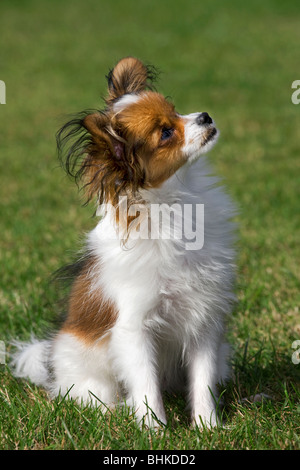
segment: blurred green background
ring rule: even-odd
[[[250,338],[248,349],[254,353],[263,343],[267,362],[272,350],[282,354],[290,366],[281,371],[267,386],[280,396],[279,383],[296,373],[296,367],[290,361],[292,341],[300,338],[299,297],[299,239],[300,165],[299,150],[300,106],[292,103],[292,82],[300,78],[300,6],[297,0],[254,0],[250,2],[214,0],[208,2],[189,0],[113,0],[0,0],[0,79],[6,83],[6,104],[0,105],[0,305],[0,339],[5,340],[13,336],[27,338],[32,330],[39,333],[53,312],[52,306],[55,295],[48,286],[49,275],[72,257],[80,245],[80,237],[95,225],[94,207],[83,208],[80,193],[59,167],[56,154],[55,133],[71,114],[89,108],[102,107],[106,88],[105,74],[123,56],[134,55],[162,71],[156,88],[173,99],[179,112],[208,111],[216,121],[222,135],[210,158],[240,208],[238,220],[240,226],[238,304],[231,323],[230,336],[238,352]]]
[[[0,79],[6,82],[6,105],[0,105],[1,233],[1,251],[2,287],[9,286],[8,297],[15,286],[18,291],[24,282],[44,276],[67,258],[66,248],[72,250],[81,230],[88,230],[95,222],[90,219],[94,208],[82,209],[76,187],[64,175],[56,162],[55,133],[71,113],[103,105],[102,98],[106,92],[105,74],[122,56],[133,55],[156,66],[161,72],[158,87],[161,92],[171,97],[181,113],[205,110],[212,114],[221,131],[221,140],[210,155],[219,174],[223,176],[241,211],[242,262],[246,271],[254,264],[254,277],[260,276],[257,266],[272,270],[271,283],[283,268],[287,271],[280,281],[280,290],[297,276],[298,262],[295,251],[299,233],[299,139],[300,107],[291,102],[291,83],[299,77],[300,15],[298,1],[252,1],[246,4],[236,0],[202,2],[190,0],[141,1],[65,0],[1,0],[0,33],[1,40]]]

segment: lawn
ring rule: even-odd
[[[300,336],[300,250],[299,246],[300,226],[299,210],[300,192],[300,106],[292,103],[292,81],[299,79],[300,12],[297,0],[237,1],[151,0],[84,0],[0,0],[0,79],[6,84],[6,104],[0,104],[0,204],[1,208],[0,267],[0,340],[9,352],[11,338],[28,339],[32,332],[41,335],[56,314],[53,307],[57,295],[49,280],[51,273],[70,260],[79,248],[82,236],[95,225],[94,206],[83,207],[81,195],[74,184],[65,176],[57,161],[55,134],[67,115],[89,108],[101,107],[106,85],[104,76],[121,56],[133,55],[157,66],[160,71],[159,90],[173,99],[179,112],[208,111],[213,115],[221,131],[221,139],[210,154],[217,173],[222,176],[239,208],[239,239],[237,304],[229,325],[228,337],[233,347],[233,378],[224,391],[223,427],[210,431],[190,428],[183,396],[165,396],[169,423],[160,433],[138,428],[129,412],[121,410],[104,415],[98,410],[83,408],[62,398],[50,402],[44,391],[25,381],[15,380],[4,365],[0,366],[0,449],[162,449],[166,450],[229,449],[300,449],[300,365],[292,345]],[[255,394],[264,399],[253,402]]]

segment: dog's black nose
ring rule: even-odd
[[[196,119],[196,123],[199,125],[210,124],[213,122],[211,118],[207,112],[201,112]]]

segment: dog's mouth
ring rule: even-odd
[[[186,121],[185,132],[185,141],[184,152],[190,162],[194,161],[199,158],[201,154],[205,154],[213,147],[217,140],[219,132],[215,125],[214,121],[207,114],[208,113],[195,113],[186,117],[185,116]],[[202,118],[203,114],[207,121],[207,122],[202,123],[200,118]]]
[[[216,128],[214,127],[208,129],[204,137],[202,142],[202,146],[203,146],[210,142],[216,137],[218,132]]]

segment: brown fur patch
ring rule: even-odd
[[[108,82],[109,95],[107,101],[108,104],[126,93],[138,93],[147,88],[152,89],[152,82],[155,77],[155,71],[153,67],[145,66],[140,60],[133,57],[127,57],[120,60],[107,76]]]
[[[181,150],[184,143],[184,125],[181,117],[176,112],[174,106],[159,93],[150,90],[152,77],[150,69],[135,58],[127,58],[120,61],[108,75],[109,93],[106,110],[90,113],[83,112],[80,117],[67,123],[59,132],[57,138],[61,158],[66,145],[71,144],[65,159],[65,166],[68,173],[83,181],[88,201],[97,196],[99,204],[107,202],[117,206],[120,196],[125,195],[130,199],[134,201],[140,189],[149,189],[159,186],[172,175],[185,163],[186,159]],[[138,101],[128,104],[122,111],[114,112],[114,102],[126,93],[134,93],[139,95]],[[166,139],[161,136],[164,129],[171,130],[172,134]]]
[[[103,293],[100,288],[92,289],[93,273],[96,264],[92,261],[87,262],[82,271],[75,280],[70,294],[67,317],[62,327],[62,331],[74,334],[84,341],[89,343],[94,342],[102,338],[113,326],[117,318],[117,311],[115,306],[109,301],[104,298]]]
[[[161,95],[155,92],[144,92],[138,101],[128,106],[117,116],[118,122],[122,129],[125,138],[129,144],[135,151],[135,157],[145,174],[144,187],[148,188],[160,186],[166,180],[176,172],[186,161],[181,149],[184,143],[184,125],[182,119],[176,112],[174,106],[170,103]],[[161,133],[163,128],[174,129],[173,136],[165,141],[161,141]]]

